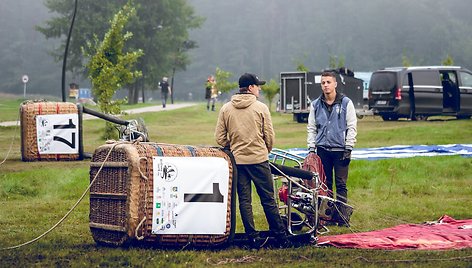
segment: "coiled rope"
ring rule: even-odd
[[[112,152],[117,145],[122,144],[127,142],[116,142],[110,149],[106,156],[97,173],[86,189],[82,195],[69,211],[55,224],[48,230],[44,232],[44,233],[33,239],[24,243],[17,245],[4,248],[0,248],[0,250],[7,250],[16,249],[33,243],[37,241],[45,236],[52,231],[62,223],[72,212],[79,204],[83,199],[94,183],[101,171],[104,165],[107,161]]]

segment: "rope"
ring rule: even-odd
[[[342,219],[344,222],[348,222],[346,218],[344,216],[339,209],[337,205],[334,205],[335,209],[337,210],[338,214]],[[350,223],[346,225],[351,232],[353,234],[357,237],[359,237],[359,235],[351,228],[351,224]]]
[[[35,238],[27,242],[14,246],[4,248],[0,248],[0,250],[7,250],[16,249],[33,243],[37,241],[45,236],[52,231],[57,227],[67,218],[83,199],[86,195],[97,178],[101,171],[104,165],[108,159],[111,153],[117,145],[124,143],[125,142],[120,142],[114,144],[107,154],[104,160],[97,173],[91,182],[82,195],[69,211],[54,225],[48,230],[42,234]]]
[[[141,179],[144,179],[145,183],[144,182],[145,187],[144,196],[144,211],[146,212],[147,204],[147,187],[148,177],[142,172],[141,167],[141,162],[143,159],[146,163],[147,166],[147,158],[145,157],[140,157],[138,161],[139,161],[138,170],[140,174]],[[137,240],[143,240],[144,238],[144,233],[145,231],[143,229],[143,234],[141,235],[138,234],[139,230],[145,222],[146,220],[146,213],[143,214],[145,214],[145,215],[141,221],[139,223],[136,229],[135,230],[135,236]]]
[[[4,159],[0,164],[1,165],[6,161],[12,149],[13,144],[14,140],[17,136],[17,131],[19,124],[20,113],[18,113],[18,116],[16,122],[17,122],[15,126],[15,130],[11,140],[10,147]]]
[[[260,262],[264,259],[263,258],[256,256],[252,256],[248,255],[240,258],[225,258],[221,260],[217,261],[213,261],[211,258],[207,258],[206,262],[211,265],[215,266],[229,264],[242,264],[249,263]]]

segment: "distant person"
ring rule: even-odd
[[[356,142],[357,128],[357,119],[355,109],[352,101],[346,96],[336,91],[337,84],[334,72],[323,72],[321,76],[321,81],[322,95],[310,103],[310,111],[308,120],[307,131],[308,132],[307,141],[310,153],[317,153],[322,162],[324,171],[326,176],[327,184],[331,198],[333,195],[333,169],[335,177],[334,181],[336,186],[336,199],[347,204],[348,196],[347,183],[349,166],[351,158],[351,152]],[[349,225],[348,221],[340,225]]]
[[[214,77],[215,76],[209,76],[206,83],[205,93],[205,97],[207,100],[207,109],[209,112],[210,108],[210,102],[211,104],[211,110],[214,111],[215,111],[215,103],[218,95],[218,91],[216,85],[216,81]]]
[[[211,93],[212,83],[211,85],[212,77],[213,76],[208,76],[207,80],[205,84],[205,98],[207,101],[207,108],[208,112],[210,109]]]
[[[272,148],[274,142],[275,134],[273,129],[271,115],[267,106],[258,100],[261,85],[266,83],[253,74],[245,73],[239,79],[239,93],[232,96],[231,101],[223,105],[220,110],[215,131],[215,137],[218,144],[230,149],[235,159],[237,171],[237,189],[240,213],[245,230],[252,247],[257,248],[261,246],[258,232],[256,231],[252,208],[252,190],[251,181],[255,184],[270,230],[276,238],[280,247],[287,247],[291,245],[290,241],[286,238],[285,226],[280,216],[278,206],[274,196],[274,184],[268,160],[268,155]]]
[[[163,80],[159,82],[159,85],[161,89],[161,93],[162,105],[163,108],[166,108],[166,105],[168,94],[171,94],[171,88],[168,82],[168,78],[164,76],[162,79]]]

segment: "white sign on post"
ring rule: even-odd
[[[24,98],[26,98],[26,84],[28,83],[29,79],[29,78],[26,74],[22,76],[22,81],[24,85]]]
[[[225,159],[216,157],[161,157],[155,156],[153,160],[154,177],[153,182],[153,205],[152,234],[224,234],[226,230],[226,219],[227,219],[229,171],[228,163]]]
[[[77,154],[79,151],[79,137],[78,114],[56,114],[52,115],[36,115],[37,138],[38,150],[39,154]]]

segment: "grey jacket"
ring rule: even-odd
[[[342,94],[337,93],[336,98],[331,106],[327,105],[323,95],[322,95],[310,104],[310,111],[308,120],[307,131],[308,131],[307,142],[308,148],[313,147],[320,146],[326,149],[335,151],[352,150],[356,142],[357,128],[357,119],[354,105],[350,99]]]

